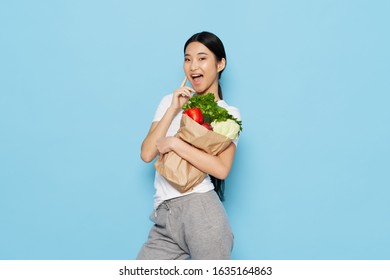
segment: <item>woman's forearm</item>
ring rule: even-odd
[[[169,127],[173,119],[178,112],[174,109],[168,108],[164,115],[162,119],[158,122],[153,123],[149,131],[147,136],[143,142],[141,148],[141,158],[146,162],[151,162],[155,158],[158,153],[156,146],[156,140],[162,137],[165,137]]]
[[[174,137],[172,137],[170,145],[172,150],[176,153],[181,157],[189,162],[200,170],[215,177],[219,179],[225,179],[228,175],[230,171],[233,161],[236,147],[233,143],[225,150],[217,156],[214,156],[207,153],[198,149],[179,139]]]

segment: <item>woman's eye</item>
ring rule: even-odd
[[[189,58],[185,58],[184,61],[187,62],[191,60]]]
[[[199,61],[206,60],[206,57],[202,57],[198,59],[201,60]]]

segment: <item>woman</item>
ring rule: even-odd
[[[218,81],[226,65],[226,56],[223,44],[217,36],[209,32],[202,32],[194,35],[187,41],[184,47],[184,67],[185,77],[180,87],[171,94],[164,97],[158,107],[150,129],[141,147],[141,158],[146,162],[151,162],[157,155],[173,151],[199,169],[209,175],[191,191],[186,193],[181,193],[174,189],[157,171],[155,177],[155,185],[154,210],[150,218],[155,223],[150,232],[148,239],[139,253],[137,259],[229,259],[233,245],[233,235],[225,211],[217,193],[222,197],[223,191],[223,181],[228,175],[232,165],[237,144],[237,140],[233,141],[228,148],[217,156],[210,155],[191,146],[185,142],[173,136],[179,128],[182,114],[181,108],[193,94],[214,93],[219,106],[226,108],[232,116],[240,120],[240,114],[238,109],[230,106],[222,100],[222,91]],[[185,85],[188,80],[192,87]]]

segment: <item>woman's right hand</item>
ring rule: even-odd
[[[141,158],[146,162],[151,162],[156,156],[159,152],[156,146],[157,140],[163,137],[166,137],[167,132],[172,121],[176,114],[180,111],[182,107],[185,103],[191,97],[191,93],[196,92],[192,88],[184,85],[188,79],[185,77],[181,84],[179,88],[173,92],[173,96],[172,101],[170,106],[160,121],[153,122],[145,139],[142,144],[141,149]]]
[[[173,96],[171,106],[171,108],[177,111],[179,111],[183,105],[187,102],[188,98],[190,98],[195,90],[190,87],[186,86],[185,87],[186,80],[187,82],[187,78],[185,75],[185,77],[180,86],[180,87],[173,92]]]

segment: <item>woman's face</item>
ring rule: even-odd
[[[225,66],[225,59],[220,60],[222,61],[217,61],[216,57],[206,46],[201,43],[197,42],[191,42],[187,47],[185,51],[184,64],[184,71],[194,90],[199,94],[211,92],[218,96],[218,84],[219,72],[223,70]]]

